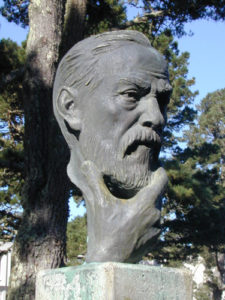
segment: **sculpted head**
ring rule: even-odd
[[[105,182],[111,193],[120,198],[130,198],[150,181],[151,175],[158,167],[158,157],[161,145],[163,128],[166,121],[166,110],[171,91],[171,87],[168,80],[167,64],[163,58],[150,44],[147,38],[142,34],[135,31],[113,31],[90,37],[76,44],[63,58],[58,68],[55,81],[53,94],[54,104],[54,111],[64,136],[71,150],[71,157],[68,167],[68,174],[73,183],[77,185],[81,190],[85,189],[85,180],[80,170],[84,161],[92,161],[104,176]]]

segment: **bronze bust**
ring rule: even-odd
[[[167,64],[164,59],[151,45],[147,38],[141,33],[134,31],[113,31],[90,37],[76,44],[63,58],[58,68],[54,85],[53,99],[55,115],[70,149],[71,155],[67,170],[69,178],[82,192],[86,203],[88,223],[88,241],[87,262],[103,262],[107,261],[128,262],[137,262],[148,251],[160,232],[159,224],[160,218],[161,198],[167,184],[167,175],[158,160],[162,139],[162,134],[166,121],[166,111],[172,89],[169,83],[168,77]]]

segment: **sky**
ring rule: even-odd
[[[201,20],[192,22],[186,25],[185,28],[186,32],[192,31],[194,35],[190,36],[188,35],[178,39],[178,47],[182,53],[186,51],[190,53],[188,78],[195,77],[197,83],[193,86],[193,90],[198,90],[199,94],[196,98],[195,104],[198,104],[207,94],[216,91],[214,90],[225,88],[225,22],[218,22]],[[6,19],[0,16],[0,39],[5,38],[9,38],[20,44],[26,38],[28,31],[15,24],[7,22]],[[76,210],[74,202],[70,201],[71,218]],[[84,210],[81,206],[78,211],[82,216]],[[4,1],[0,0],[0,7]]]
[[[199,95],[196,100],[198,102],[202,100],[207,94],[213,92],[218,89],[225,88],[225,22],[205,21],[202,20],[193,22],[185,26],[185,28],[188,32],[190,30],[195,34],[192,36],[188,36],[180,38],[178,41],[179,48],[181,52],[186,51],[190,53],[189,68],[189,77],[196,77],[196,84],[194,88],[195,89],[199,90]]]

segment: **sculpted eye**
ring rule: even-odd
[[[121,105],[125,107],[127,109],[134,109],[138,104],[142,97],[146,96],[150,91],[150,87],[148,88],[137,87],[139,86],[135,87],[134,87],[122,90],[119,93],[120,97],[120,101]]]
[[[130,102],[134,102],[138,101],[138,97],[139,99],[137,91],[133,90],[127,90],[129,91],[125,91],[121,93],[125,99],[125,100]]]

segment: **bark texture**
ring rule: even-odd
[[[83,39],[84,25],[85,16],[86,14],[87,0],[67,0],[66,2],[66,6],[64,22],[63,38],[62,43],[61,53],[63,54],[73,46],[75,42],[73,41],[79,41]]]
[[[66,168],[69,152],[53,116],[52,103],[52,87],[56,69],[60,56],[73,44],[82,38],[82,28],[85,15],[85,1],[78,0],[70,1],[74,3],[76,10],[71,11],[65,0],[31,0],[29,8],[29,20],[30,30],[27,45],[27,55],[26,74],[24,84],[25,130],[25,139],[24,143],[25,149],[26,180],[23,192],[23,201],[24,215],[14,244],[10,288],[8,294],[8,299],[27,299],[32,300],[35,296],[35,284],[36,274],[39,270],[59,267],[63,265],[65,254],[67,217],[68,217],[68,202],[70,185],[66,173]],[[72,21],[77,22],[78,32],[71,35],[65,33],[64,18],[68,24],[73,24],[71,30],[76,31],[76,25]],[[77,10],[80,5],[81,10]]]

